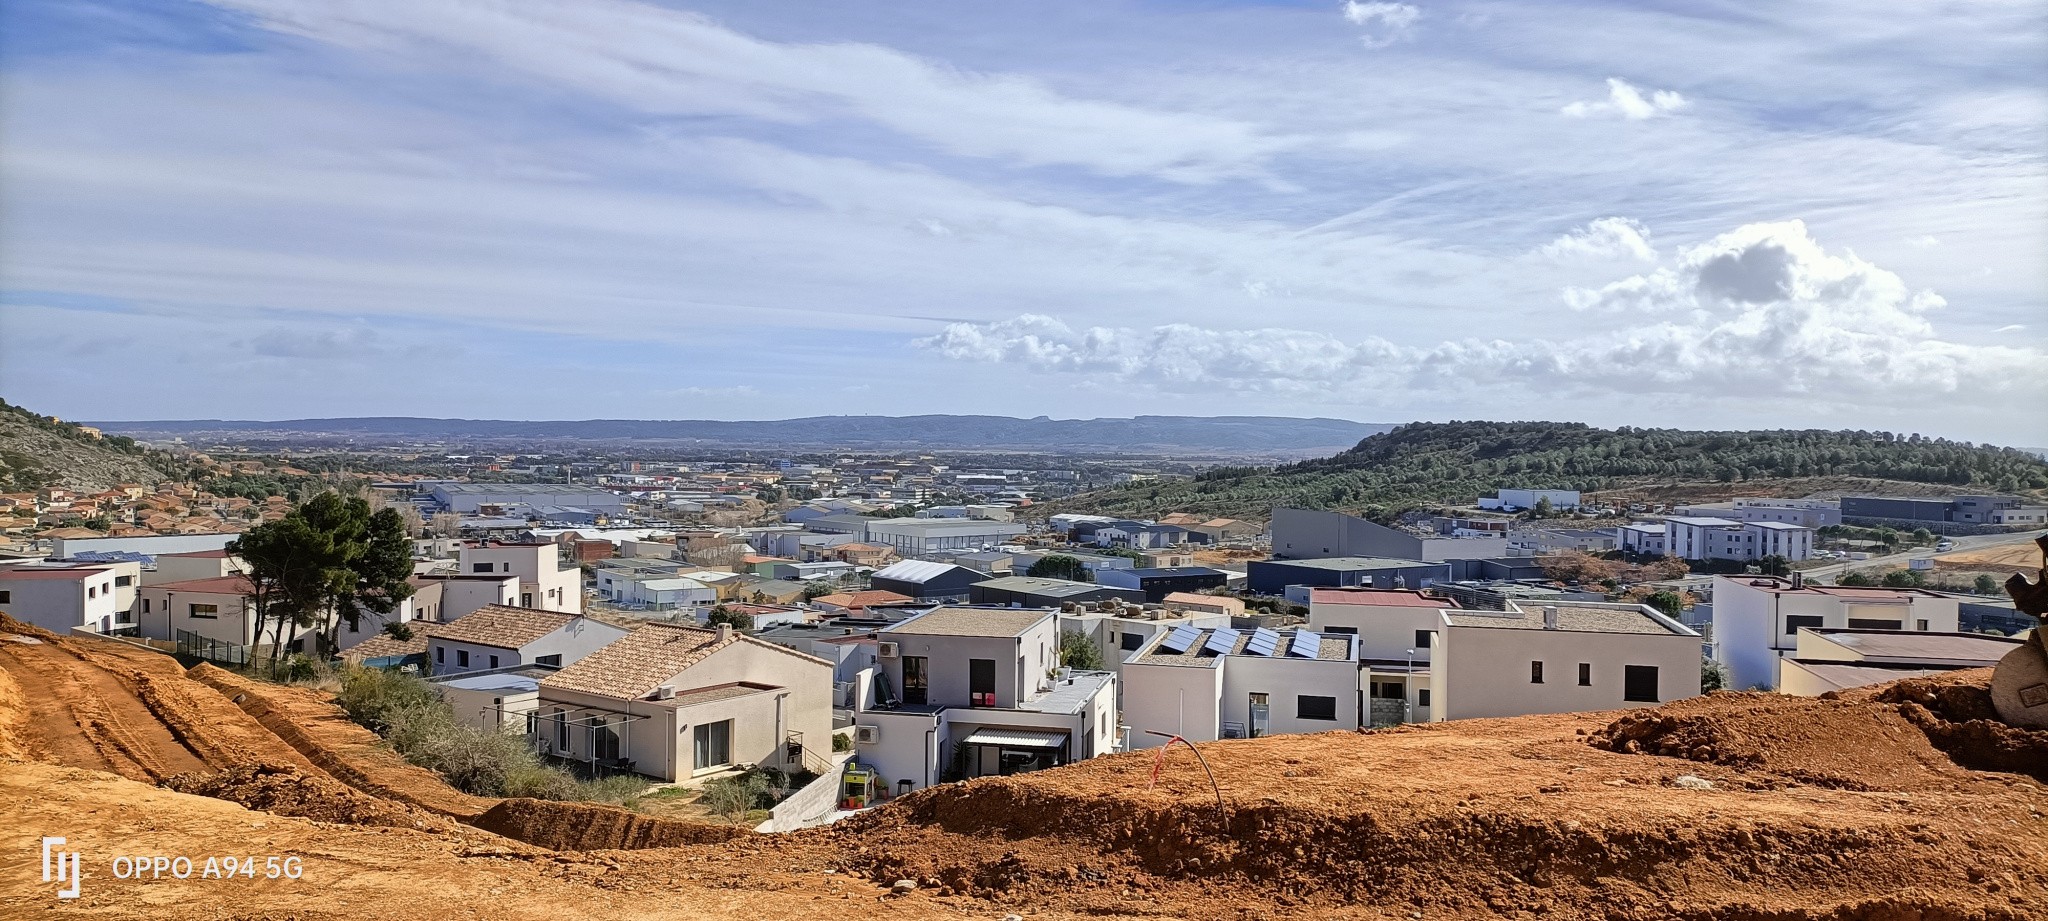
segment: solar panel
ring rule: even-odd
[[[1260,628],[1255,630],[1245,649],[1246,653],[1261,656],[1273,656],[1278,648],[1280,636],[1276,631],[1266,628]]]
[[[1204,651],[1222,655],[1229,654],[1234,651],[1238,640],[1241,635],[1238,630],[1227,628],[1220,628],[1212,631],[1204,647]]]
[[[1316,658],[1319,654],[1321,642],[1321,635],[1308,631],[1295,631],[1289,651],[1290,655],[1306,658]]]
[[[1181,626],[1174,629],[1159,643],[1158,650],[1172,654],[1184,654],[1201,634],[1199,629],[1187,626]]]

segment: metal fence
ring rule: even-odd
[[[185,630],[176,630],[177,653],[218,663],[246,667],[249,663],[251,650],[248,646],[231,644]]]

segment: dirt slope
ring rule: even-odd
[[[0,640],[0,883],[0,917],[33,916],[56,903],[37,873],[38,835],[63,834],[86,856],[86,897],[62,910],[90,917],[359,919],[582,918],[1090,918],[1753,919],[1757,921],[2016,921],[2048,916],[2048,733],[2023,733],[1985,720],[1983,670],[1816,699],[1726,693],[1646,711],[1510,719],[1205,744],[1224,804],[1188,750],[1128,753],[1040,773],[937,787],[831,827],[778,837],[671,827],[617,810],[517,801],[437,799],[351,743],[316,694],[237,686],[213,675],[176,676],[130,656]],[[113,854],[298,854],[306,864],[302,881],[114,880]],[[209,706],[198,688],[217,696],[210,715],[250,736],[179,738],[183,709]],[[449,820],[449,814],[486,803],[475,824],[560,848],[636,844],[640,850],[549,850]],[[63,713],[102,728],[56,726],[54,696],[118,697],[99,710],[66,702]],[[261,751],[304,762],[258,767],[223,753]],[[183,757],[203,769],[155,777]],[[899,878],[918,883],[908,896],[887,893]]]

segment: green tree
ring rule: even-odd
[[[1684,606],[1684,600],[1682,596],[1674,592],[1668,591],[1658,591],[1646,597],[1643,603],[1665,614],[1675,620],[1681,616]]]
[[[1552,517],[1555,513],[1553,504],[1547,496],[1540,496],[1531,510],[1531,517],[1537,519],[1544,519]]]
[[[1925,583],[1925,578],[1920,572],[1909,569],[1898,569],[1885,573],[1880,583],[1885,587],[1902,588],[1922,587]]]
[[[326,491],[287,514],[283,519],[254,527],[229,545],[229,550],[248,564],[253,606],[257,609],[259,633],[266,620],[273,624],[272,648],[294,645],[303,629],[313,628],[323,655],[336,653],[341,625],[357,630],[365,613],[390,614],[411,596],[412,546],[401,516],[394,508],[372,513],[367,500]]]
[[[2000,583],[1995,577],[1989,574],[1978,574],[1973,583],[1974,592],[1981,595],[1999,595],[2002,590]]]
[[[828,581],[820,579],[805,583],[802,592],[802,596],[805,601],[810,601],[822,596],[834,593],[836,589],[834,585]]]
[[[1838,577],[1836,581],[1838,585],[1856,587],[1869,587],[1878,585],[1878,579],[1867,572],[1860,570],[1852,570],[1844,573]]]
[[[729,625],[735,629],[745,631],[753,629],[753,617],[749,613],[733,610],[725,605],[721,604],[714,607],[707,615],[707,623],[713,626],[722,625]]]
[[[1083,562],[1075,557],[1062,554],[1051,554],[1040,559],[1028,568],[1026,575],[1035,578],[1052,578],[1083,582],[1092,582],[1093,578]]]
[[[1702,657],[1701,664],[1701,693],[1708,693],[1713,691],[1727,689],[1729,678],[1726,668],[1712,658]]]
[[[1768,555],[1758,560],[1759,572],[1766,575],[1781,576],[1789,575],[1791,568],[1790,561],[1782,555]]]
[[[1103,670],[1104,663],[1099,645],[1082,632],[1071,630],[1061,632],[1058,652],[1060,665],[1079,670]]]

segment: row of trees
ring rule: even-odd
[[[290,648],[307,632],[316,637],[316,651],[324,657],[337,653],[340,627],[358,630],[365,615],[393,613],[414,591],[407,580],[413,571],[411,540],[402,514],[392,507],[374,511],[365,498],[324,491],[280,518],[249,529],[227,547],[247,565],[259,646],[266,635],[272,649]]]

